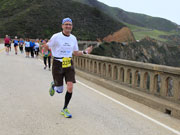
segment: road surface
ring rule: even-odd
[[[72,114],[72,119],[65,118],[59,114],[64,104],[64,100],[65,90],[62,95],[55,93],[54,97],[49,96],[48,90],[52,79],[51,71],[44,70],[42,60],[34,58],[25,58],[25,54],[21,54],[15,55],[13,48],[9,55],[6,55],[3,49],[3,45],[0,43],[0,135],[173,135],[180,134],[180,120],[174,118],[131,100],[86,80],[76,75],[77,82],[74,87],[72,99],[69,105],[69,109]]]

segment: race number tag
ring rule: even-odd
[[[65,57],[62,59],[62,68],[66,68],[71,67],[71,58]]]

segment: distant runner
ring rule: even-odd
[[[30,52],[30,41],[31,40],[27,39],[25,41],[25,46],[26,58],[29,58]]]
[[[35,46],[34,47],[36,58],[38,58],[39,52],[39,39],[36,39]]]
[[[18,42],[19,42],[17,38],[17,36],[15,36],[15,38],[13,42],[14,44],[15,54],[17,55]]]
[[[32,38],[30,41],[30,46],[31,58],[34,58],[34,50],[35,42]]]
[[[10,39],[7,34],[4,39],[5,50],[7,55],[9,55],[10,43]]]
[[[22,54],[23,52],[23,48],[24,42],[22,38],[20,38],[19,45],[19,49],[21,52]]]

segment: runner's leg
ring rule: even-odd
[[[46,69],[47,65],[47,57],[43,57],[45,67],[43,68]]]
[[[70,101],[72,96],[73,84],[72,82],[67,82],[67,91],[65,97],[65,101],[63,109],[66,109]]]
[[[51,56],[48,57],[48,62],[49,68],[50,70],[51,64]]]

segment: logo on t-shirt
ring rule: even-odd
[[[63,46],[70,46],[70,44],[68,43],[64,43]]]
[[[61,50],[61,54],[66,55],[68,55],[72,53],[72,46],[68,43],[66,42],[62,44]]]

